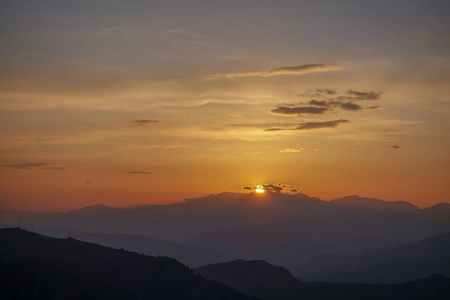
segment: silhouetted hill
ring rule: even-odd
[[[94,243],[109,247],[131,251],[154,256],[166,256],[174,258],[190,267],[196,267],[220,261],[226,261],[232,258],[216,250],[204,247],[192,246],[184,244],[160,240],[140,235],[124,234],[98,233],[85,233],[68,226],[61,226],[59,227],[37,229],[33,230],[38,233],[53,237],[63,238],[71,237],[81,241]]]
[[[331,282],[356,282],[378,284],[400,283],[419,279],[439,271],[446,272],[442,275],[450,275],[450,259],[441,260],[437,259],[428,259],[426,260],[410,261],[406,260],[384,261],[380,263],[374,264],[368,267],[345,272],[335,272],[316,277],[316,281]]]
[[[358,209],[362,209],[382,211],[412,212],[419,211],[419,208],[407,202],[403,201],[383,201],[379,199],[373,198],[361,197],[357,195],[352,195],[354,196],[349,196],[335,199],[330,201],[330,203],[344,205]]]
[[[448,216],[450,213],[450,203],[439,203],[439,204],[426,208],[423,210],[425,214],[430,215],[431,215],[434,217],[448,217]]]
[[[213,264],[194,269],[201,274],[208,278],[212,278],[215,276],[222,276],[238,281],[278,281],[280,282],[297,281],[293,275],[285,268],[280,266],[274,266],[262,260],[247,261],[241,260],[235,260],[230,262]]]
[[[165,257],[152,257],[122,250],[113,249],[72,239],[56,239],[18,229],[1,229],[0,234],[0,299],[158,299],[250,299],[232,289],[217,283],[207,281],[197,275],[190,269],[173,259]]]
[[[74,214],[95,214],[108,213],[116,211],[121,209],[121,208],[103,205],[104,204],[95,204],[97,205],[93,205],[86,207],[69,211],[69,213]]]
[[[447,276],[450,276],[450,233],[443,233],[421,241],[388,248],[363,254],[350,256],[348,255],[326,255],[317,257],[305,264],[293,269],[293,272],[297,278],[308,281],[345,282],[386,283],[398,283],[423,278],[435,273],[442,273]]]
[[[450,280],[443,275],[437,274],[421,280],[399,284],[389,285],[376,285],[353,283],[318,283],[302,282],[293,278],[287,271],[260,261],[234,261],[229,263],[216,264],[197,268],[196,271],[209,279],[218,281],[231,286],[247,294],[257,296],[264,300],[306,299],[337,300],[381,300],[400,299],[417,300],[422,299],[435,300],[440,299],[444,300],[450,298]]]

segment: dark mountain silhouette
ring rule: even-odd
[[[253,282],[254,281],[283,282],[298,281],[286,268],[279,266],[274,266],[262,260],[247,261],[241,260],[235,260],[230,262],[213,264],[197,268],[196,271],[209,278],[216,276],[223,276],[239,283],[245,283],[247,281]]]
[[[167,241],[159,240],[144,236],[139,235],[123,234],[99,233],[84,233],[67,226],[53,228],[37,229],[35,231],[42,234],[53,237],[64,238],[71,237],[81,241],[94,243],[109,247],[131,251],[154,256],[166,256],[174,258],[190,267],[196,267],[220,261],[225,261],[230,260],[230,257],[216,250],[202,247],[188,245]]]
[[[295,279],[286,269],[274,266],[262,261],[239,261],[211,265],[197,268],[196,271],[208,279],[218,281],[231,286],[247,294],[257,296],[264,300],[304,299],[339,300],[350,300],[354,299],[363,300],[368,299],[373,300],[406,299],[410,300],[421,299],[448,299],[450,295],[450,279],[440,274],[436,274],[424,279],[400,284],[386,285],[375,285],[355,283],[325,283],[303,282]]]
[[[209,282],[195,274],[192,270],[173,259],[165,257],[153,257],[79,241],[72,239],[56,239],[18,229],[1,229],[0,234],[0,298],[5,300],[16,299],[172,299],[251,299],[236,291],[219,283]]]
[[[442,273],[447,276],[450,276],[450,233],[443,233],[421,241],[387,248],[380,250],[354,256],[332,254],[317,257],[305,264],[293,269],[293,272],[297,278],[308,281],[347,282],[382,283],[396,283],[414,280],[426,277],[434,273]]]
[[[301,193],[291,195],[273,192],[267,192],[263,194],[249,193],[223,193],[166,205],[151,205],[112,210],[108,212],[79,211],[75,213],[41,213],[0,211],[0,216],[4,223],[15,225],[20,215],[24,224],[29,224],[32,218],[36,227],[53,227],[65,225],[73,227],[87,233],[97,232],[141,235],[157,239],[219,250],[230,257],[249,259],[263,259],[273,264],[295,267],[317,256],[331,253],[346,254],[355,254],[399,243],[423,239],[436,234],[450,231],[450,209],[420,209],[404,202],[390,202],[356,196],[347,197],[328,202]]]
[[[72,210],[68,213],[75,214],[98,214],[114,212],[115,211],[120,210],[120,208],[111,206],[107,206],[102,204],[95,204],[97,205],[93,205],[86,207],[78,209]]]
[[[329,202],[333,204],[346,205],[352,209],[363,209],[377,211],[388,211],[409,212],[413,212],[421,209],[407,202],[403,201],[389,201],[389,202],[374,198],[361,197],[357,195],[334,199]]]
[[[450,273],[450,259],[441,260],[433,259],[434,260],[412,261],[404,260],[388,261],[384,261],[380,263],[372,265],[368,267],[346,272],[338,272],[327,274],[317,277],[316,281],[335,282],[355,282],[379,284],[399,283],[407,281],[417,280],[419,278],[423,278],[438,271],[442,271],[447,277]]]
[[[426,208],[423,210],[425,214],[430,215],[437,217],[447,217],[450,213],[450,203],[439,203],[439,204]]]

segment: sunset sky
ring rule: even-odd
[[[169,203],[225,191],[244,193],[243,186],[280,183],[291,185],[303,193],[326,200],[355,194],[387,200],[405,200],[422,207],[450,201],[450,6],[449,1],[187,1],[42,1],[0,0],[0,208],[36,210],[67,210],[98,203],[119,206],[134,204]]]

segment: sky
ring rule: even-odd
[[[169,203],[225,191],[244,192],[243,187],[277,183],[295,187],[297,191],[326,200],[356,194],[390,201],[401,200],[423,207],[450,201],[450,17],[450,4],[446,1],[270,1],[266,0],[222,1],[119,1],[44,1],[0,0],[0,208],[28,210],[67,210],[98,203],[117,206],[134,204]]]

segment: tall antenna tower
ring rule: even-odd
[[[19,215],[18,227],[20,230],[21,226],[21,218]]]

